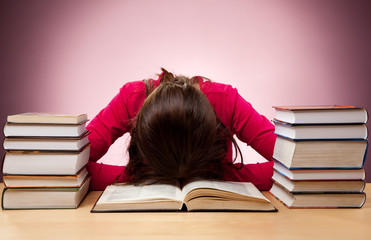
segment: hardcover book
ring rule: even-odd
[[[365,171],[363,168],[353,169],[316,169],[318,168],[310,169],[289,169],[277,161],[274,161],[273,169],[278,172],[282,175],[291,180],[341,180],[365,180]]]
[[[7,122],[16,123],[43,123],[48,124],[46,123],[63,124],[78,124],[87,121],[87,114],[66,114],[46,113],[42,113],[31,112],[27,113],[24,113],[12,115],[7,116]]]
[[[278,121],[274,121],[275,129],[275,133],[279,135],[293,139],[367,139],[368,135],[368,131],[365,124],[291,124]]]
[[[20,188],[4,188],[2,196],[2,207],[4,210],[19,209],[50,209],[73,208],[77,208],[86,195],[89,189],[90,177],[87,177],[85,181],[81,187],[56,187],[58,188],[50,187]]]
[[[308,193],[313,192],[349,192],[353,193],[358,192],[362,192],[365,187],[365,180],[344,180],[340,179],[336,180],[292,180],[288,178],[276,171],[274,171],[272,179],[286,189],[292,193],[304,192]]]
[[[275,119],[280,121],[289,123],[294,124],[321,124],[352,123],[366,123],[368,119],[368,114],[366,109],[358,107],[353,106],[333,105],[319,105],[317,106],[274,106],[276,111],[276,115]]]
[[[86,132],[86,122],[78,124],[41,124],[19,123],[6,123],[3,128],[4,136],[7,137],[66,137],[78,137],[82,135]]]
[[[270,192],[273,195],[279,200],[286,206],[290,208],[361,208],[364,204],[366,200],[366,195],[364,192],[352,193],[338,193],[322,192],[304,193],[302,192],[298,193],[294,193],[289,191],[275,182],[274,182]]]
[[[273,158],[281,163],[288,168],[362,168],[363,166],[368,146],[368,140],[295,140],[277,135],[273,156]]]
[[[86,168],[82,168],[76,175],[4,175],[3,179],[5,187],[10,188],[38,187],[81,187],[81,186],[85,179],[88,175],[88,172]]]
[[[88,131],[80,137],[22,137],[10,137],[4,139],[3,146],[5,150],[50,150],[73,151],[79,151],[89,143],[88,136],[89,132]]]
[[[90,152],[90,144],[89,144],[79,151],[7,151],[4,156],[3,165],[3,171],[4,175],[74,175],[84,167],[88,163]]]

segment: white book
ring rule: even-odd
[[[3,165],[3,171],[4,175],[74,175],[83,167],[87,164],[89,159],[90,153],[90,145],[88,145],[80,151],[75,152],[61,151],[9,151],[5,153]]]
[[[77,137],[83,135],[86,131],[86,122],[79,124],[40,124],[18,123],[5,123],[3,131],[5,137]]]
[[[281,122],[277,121],[274,121],[275,129],[275,133],[279,135],[293,139],[367,139],[368,133],[367,126],[364,124],[335,124],[321,125],[309,124],[295,125]]]
[[[276,113],[275,119],[280,121],[289,123],[294,124],[316,124],[355,123],[366,123],[368,119],[368,114],[366,109],[358,107],[351,106],[333,105],[319,105],[315,106],[274,106]]]
[[[52,137],[46,138],[48,137],[19,137],[5,138],[3,145],[4,149],[9,150],[56,150],[73,151],[77,151],[81,149],[89,143],[88,136],[88,132],[80,137],[75,137],[77,138],[71,137],[67,138],[67,137],[62,138]]]

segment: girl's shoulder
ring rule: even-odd
[[[231,85],[213,81],[210,80],[205,78],[202,78],[202,82],[200,82],[201,90],[205,95],[211,95],[228,96],[237,94],[237,90]]]

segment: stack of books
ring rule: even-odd
[[[368,146],[368,133],[366,125],[368,118],[367,109],[350,106],[336,106],[275,106],[276,116],[274,121],[277,137],[273,157],[275,161],[273,178],[274,182],[270,193],[290,208],[358,208],[362,207],[366,199],[364,191],[365,183],[365,173],[363,166],[366,157]]]
[[[59,208],[77,208],[87,193],[89,188],[90,177],[85,167],[89,159],[90,149],[90,144],[88,138],[89,133],[86,129],[87,115],[83,114],[75,115],[57,114],[25,113],[23,114],[9,115],[3,129],[5,137],[3,146],[6,151],[4,156],[2,169],[3,175],[3,180],[5,187],[2,196],[2,209],[36,209]]]

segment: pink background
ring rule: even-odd
[[[155,76],[162,66],[178,74],[207,76],[215,81],[232,84],[258,111],[269,119],[274,117],[273,105],[330,104],[357,105],[371,110],[370,86],[371,64],[371,1],[351,0],[319,0],[315,1],[295,0],[233,0],[223,1],[211,0],[161,1],[131,0],[79,1],[3,0],[0,4],[0,110],[0,123],[4,125],[7,115],[30,111],[76,113],[87,113],[91,119],[106,105],[124,83]],[[114,164],[124,164],[126,138],[121,138],[112,148],[102,161]],[[249,148],[243,148],[249,161],[262,161]],[[367,181],[371,182],[371,160],[369,155],[365,165],[368,173]]]

